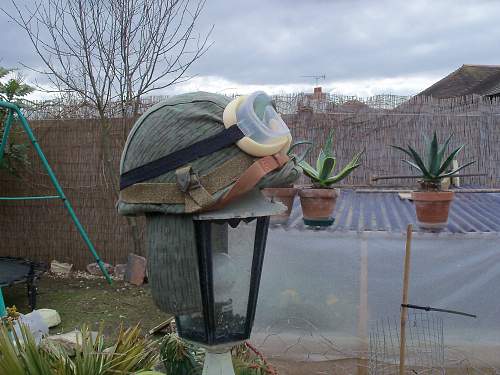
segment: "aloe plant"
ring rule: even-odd
[[[336,166],[336,158],[333,152],[333,130],[330,131],[324,146],[320,151],[316,163],[316,169],[304,160],[300,161],[299,164],[302,167],[304,174],[308,176],[312,181],[315,187],[328,188],[332,185],[339,182],[348,176],[350,173],[361,165],[360,160],[364,151],[358,152],[346,166],[337,174],[333,176],[333,172]]]
[[[450,168],[454,159],[463,148],[464,145],[459,146],[450,153],[445,156],[450,142],[453,135],[450,135],[443,144],[439,144],[435,131],[432,140],[427,142],[427,159],[425,162],[423,157],[408,144],[407,149],[398,146],[390,145],[395,149],[399,150],[408,155],[411,160],[401,160],[406,163],[421,173],[422,180],[421,185],[423,189],[440,189],[440,183],[443,178],[450,177],[456,174],[461,170],[474,163],[475,161],[469,162],[454,169]]]
[[[310,150],[312,143],[312,142],[304,140],[299,140],[301,141],[294,142],[290,147],[287,153],[287,154],[290,158],[296,160],[297,163],[299,163],[303,160],[304,160]],[[302,153],[298,154],[294,153],[294,149],[303,145],[307,145]]]
[[[183,340],[176,334],[173,333],[166,336],[160,346],[160,356],[166,371],[166,375],[198,375],[202,373],[202,361],[203,355],[200,350],[193,345]]]
[[[204,351],[181,338],[175,333],[171,333],[165,337],[160,346],[160,357],[166,371],[166,375],[202,375],[204,357]],[[236,375],[271,375],[275,373],[269,366],[266,361],[250,349],[251,348],[244,343],[234,347],[231,351],[234,370]]]

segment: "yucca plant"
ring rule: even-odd
[[[26,326],[22,324],[19,325],[19,331],[14,330],[11,326],[0,324],[0,374],[19,375],[35,374],[40,375],[70,375],[71,373],[65,371],[65,365],[55,353],[51,351],[40,350],[37,345],[34,337]]]
[[[337,174],[333,175],[336,164],[336,158],[333,151],[333,137],[334,133],[331,129],[324,146],[320,151],[316,163],[316,169],[304,160],[300,161],[299,164],[302,168],[305,175],[309,177],[313,183],[313,186],[319,188],[329,188],[334,184],[339,182],[345,178],[354,170],[360,166],[360,160],[364,151],[358,152],[348,164]]]
[[[403,159],[402,161],[406,163],[419,172],[422,179],[420,183],[422,190],[440,190],[441,186],[441,181],[443,178],[450,177],[456,174],[461,170],[474,163],[476,161],[472,161],[453,169],[450,168],[454,159],[463,148],[464,145],[459,146],[450,153],[446,154],[450,142],[453,135],[450,135],[443,144],[439,144],[435,131],[432,140],[427,142],[427,157],[426,161],[414,148],[408,145],[407,149],[397,146],[391,145],[391,147],[401,151],[409,156],[410,160]]]
[[[97,374],[101,375],[124,374],[134,373],[141,370],[148,369],[152,369],[158,358],[154,350],[153,344],[140,335],[140,327],[137,325],[127,329],[120,327],[117,339],[111,347],[106,347],[103,332],[99,331],[96,337],[92,337],[91,331],[85,325],[81,330],[82,341],[76,347],[75,355],[72,359],[75,374]]]
[[[37,346],[33,336],[27,327],[22,324],[18,325],[20,334],[0,323],[0,374],[19,375],[102,375],[133,374],[143,370],[152,369],[156,363],[158,358],[152,343],[140,336],[140,330],[138,326],[125,330],[121,328],[116,341],[112,347],[106,349],[103,333],[98,333],[96,337],[92,337],[90,330],[84,326],[79,332],[80,340],[76,346],[74,355],[71,355],[58,344],[46,340],[43,345]]]

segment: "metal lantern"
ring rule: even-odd
[[[177,330],[180,336],[191,341],[210,346],[239,342],[249,338],[254,319],[269,222],[269,217],[250,217],[242,219],[220,219],[200,218],[195,221],[195,228],[198,258],[198,266],[202,304],[202,310],[194,313],[181,315],[176,317]]]
[[[251,333],[255,314],[269,225],[270,215],[284,210],[284,206],[266,200],[256,193],[236,204],[219,211],[203,213],[193,217],[198,267],[199,288],[202,306],[199,310],[176,316],[177,331],[180,337],[203,346],[207,349],[204,373],[233,374],[230,352],[231,347],[249,338]]]

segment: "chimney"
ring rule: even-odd
[[[322,87],[315,87],[314,89],[313,98],[317,100],[319,100],[323,99]]]

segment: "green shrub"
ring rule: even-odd
[[[176,333],[166,335],[160,347],[160,358],[167,372],[166,375],[202,375],[204,356],[204,352],[197,347],[183,340]],[[236,345],[232,350],[232,357],[234,370],[236,375],[270,375],[275,373],[262,358],[249,348],[247,344]]]
[[[23,143],[18,143],[16,139],[16,132],[12,128],[11,131],[9,141],[5,150],[5,154],[0,163],[0,169],[3,169],[14,175],[18,175],[18,171],[29,164],[27,154],[27,145]],[[15,104],[20,108],[24,107],[29,102],[24,99],[27,95],[34,91],[34,88],[24,83],[22,76],[18,75],[17,77],[11,78],[4,82],[0,82],[0,99]],[[0,107],[0,139],[3,137],[5,122],[8,113],[6,109]],[[14,71],[13,69],[6,69],[0,66],[0,79],[2,79]]]

